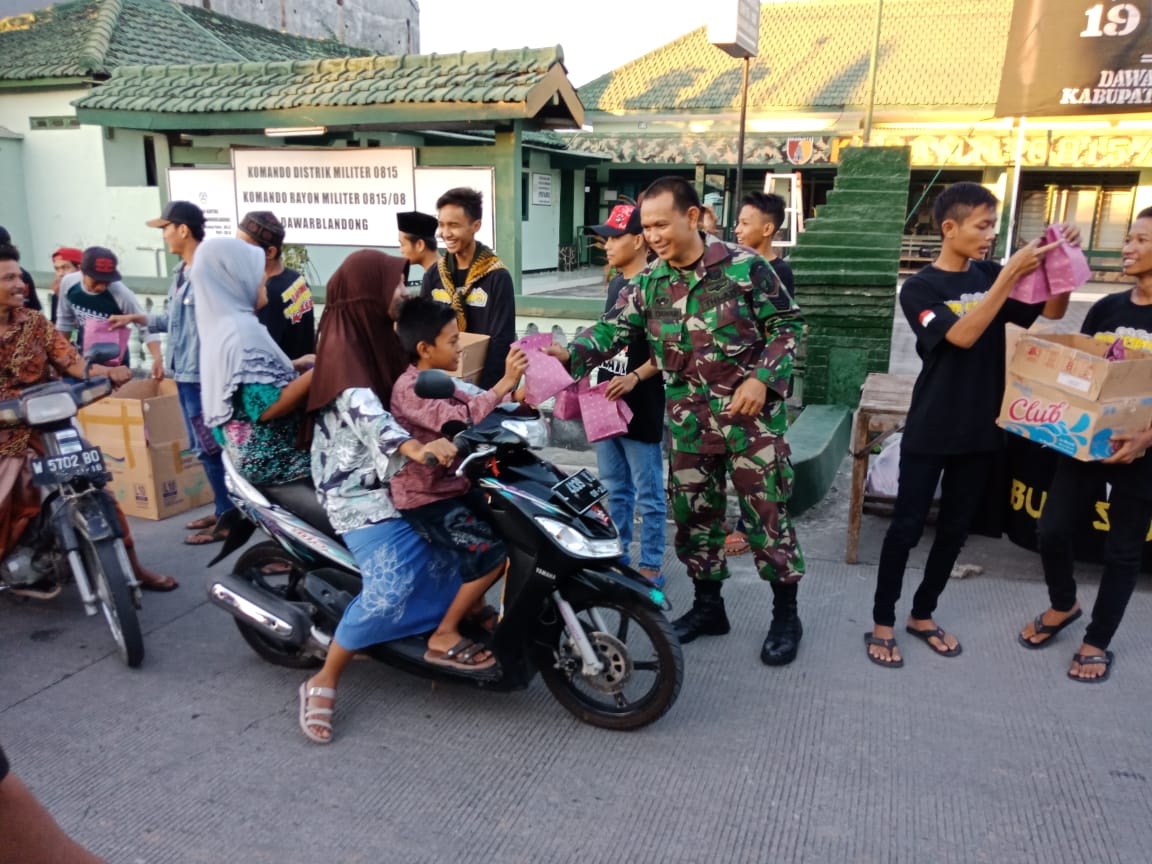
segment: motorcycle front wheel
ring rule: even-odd
[[[542,678],[553,696],[569,711],[583,721],[597,727],[616,730],[633,730],[655,722],[672,707],[680,691],[683,677],[683,659],[680,644],[665,616],[638,600],[601,599],[592,604],[574,603],[573,608],[604,669],[596,675],[585,675],[579,650],[565,629],[558,613],[536,646],[536,662]]]
[[[302,574],[293,558],[275,541],[266,541],[247,549],[238,559],[233,571],[236,576],[247,580],[273,595],[291,601],[301,600],[295,587]],[[268,663],[286,668],[299,669],[313,669],[322,665],[322,661],[313,655],[301,653],[300,649],[287,643],[280,642],[267,636],[259,629],[238,619],[233,619],[242,637],[252,650]]]
[[[127,559],[117,547],[123,541],[113,538],[93,541],[81,536],[79,543],[80,555],[103,614],[117,646],[120,657],[127,666],[134,668],[142,663],[144,656],[143,638],[135,605],[132,599],[129,583],[130,574],[125,573],[121,561]]]

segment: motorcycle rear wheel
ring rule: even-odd
[[[266,541],[249,548],[239,558],[234,568],[235,575],[250,581],[280,598],[295,601],[302,599],[296,591],[296,579],[302,575],[292,557],[275,541]],[[234,618],[235,624],[244,640],[255,653],[268,663],[286,668],[299,669],[313,669],[322,665],[322,661],[311,654],[303,654],[299,648],[267,636],[256,627]],[[286,564],[292,568],[290,572],[272,575],[262,572],[270,565],[278,566]]]
[[[116,643],[121,660],[132,669],[138,667],[144,659],[144,649],[143,638],[135,605],[132,598],[128,583],[130,576],[123,569],[116,545],[123,542],[118,539],[110,538],[94,541],[79,537],[79,552],[107,624]]]
[[[679,694],[683,678],[683,659],[680,645],[670,624],[664,616],[638,599],[622,601],[604,599],[592,604],[573,603],[573,609],[606,669],[592,680],[582,674],[580,658],[559,620],[549,627],[546,637],[536,643],[536,660],[541,676],[553,696],[569,711],[583,721],[599,728],[618,730],[638,729],[657,720],[671,708]]]

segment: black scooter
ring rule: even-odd
[[[469,477],[487,500],[490,518],[509,548],[510,562],[494,632],[464,634],[488,640],[498,665],[483,671],[459,670],[425,662],[426,634],[377,645],[367,651],[377,659],[422,675],[468,681],[485,688],[511,690],[525,688],[538,670],[555,699],[583,721],[602,728],[629,730],[654,722],[673,706],[682,684],[683,662],[680,644],[663,612],[670,608],[663,593],[619,561],[623,547],[602,500],[607,490],[587,470],[568,476],[530,451],[547,442],[547,426],[534,410],[505,405],[477,424],[447,431],[463,458],[456,474]],[[241,477],[226,459],[227,482],[239,515],[215,564],[248,541],[258,526],[273,539],[245,550],[229,574],[213,580],[208,591],[211,601],[233,615],[244,639],[267,662],[295,669],[320,666],[344,609],[361,590],[357,565],[331,528],[309,483],[256,488]],[[424,398],[452,398],[456,388],[451,377],[431,370],[420,374],[415,391]]]
[[[78,409],[113,393],[109,378],[87,376],[78,382],[54,381],[25,388],[16,399],[0,401],[0,427],[27,426],[39,433],[45,454],[31,461],[32,483],[40,489],[42,503],[40,513],[0,563],[0,594],[50,597],[59,592],[58,579],[69,576],[74,580],[88,616],[102,613],[124,664],[137,668],[144,659],[143,635],[136,611],[141,607],[141,592],[123,543],[123,530],[113,496],[105,485],[110,478],[101,451],[84,439],[75,421]],[[119,345],[98,343],[86,353],[86,371],[95,363],[107,362],[119,355]],[[32,586],[54,585],[52,592],[29,593]]]

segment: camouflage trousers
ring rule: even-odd
[[[797,582],[805,574],[804,558],[786,510],[794,476],[787,443],[779,437],[761,439],[742,452],[704,453],[671,452],[669,489],[673,514],[676,525],[675,546],[677,557],[686,565],[689,576],[695,580],[720,581],[729,577],[724,551],[726,496],[726,478],[731,477],[748,530],[748,538],[760,576],[764,580],[786,584]]]

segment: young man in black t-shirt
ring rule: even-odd
[[[873,609],[874,630],[864,634],[869,660],[892,669],[904,665],[894,637],[895,611],[910,550],[918,543],[939,482],[942,490],[935,536],[905,629],[942,656],[953,657],[962,652],[958,640],[935,625],[933,615],[993,470],[1003,438],[995,423],[1003,393],[1005,373],[1005,324],[1031,325],[1043,313],[1047,318],[1062,318],[1068,303],[1067,293],[1044,304],[1025,304],[1008,297],[1019,279],[1039,266],[1045,248],[1035,241],[1018,250],[1003,266],[983,259],[992,247],[996,234],[998,200],[985,188],[975,183],[955,183],[939,195],[932,211],[943,238],[939,258],[903,283],[899,304],[915,334],[923,366],[914,387],[901,446],[899,486],[893,516],[881,551]],[[1065,238],[1077,243],[1079,231],[1066,225]]]
[[[754,192],[744,196],[735,229],[736,241],[754,250],[770,264],[791,296],[795,297],[795,284],[793,272],[782,256],[775,251],[773,241],[784,222],[786,210],[785,202],[782,195]]]
[[[604,373],[614,376],[606,391],[609,398],[623,398],[634,413],[625,435],[597,442],[595,446],[600,476],[609,491],[609,511],[619,531],[625,551],[622,561],[629,563],[635,511],[639,510],[641,518],[638,572],[658,587],[664,587],[664,578],[661,573],[664,550],[667,512],[662,451],[665,408],[665,397],[662,375],[652,361],[647,339],[641,336],[633,340],[626,349],[623,369],[616,366],[620,357],[601,367],[601,381]],[[639,207],[628,204],[615,205],[604,225],[588,226],[589,232],[603,238],[608,263],[616,269],[616,275],[609,284],[605,312],[615,309],[621,290],[647,266],[648,247],[644,240]]]
[[[261,295],[257,315],[279,347],[293,360],[315,353],[315,323],[312,294],[303,275],[292,269],[285,267],[282,261],[282,249],[285,237],[285,228],[275,215],[268,211],[254,211],[244,215],[236,237],[263,249],[266,260],[265,269],[266,279],[265,288]]]
[[[1108,486],[1108,530],[1103,571],[1090,622],[1067,675],[1075,681],[1100,682],[1109,677],[1114,656],[1108,649],[1135,587],[1152,517],[1152,457],[1143,453],[1152,443],[1152,428],[1137,433],[1112,436],[1113,456],[1098,462],[1080,462],[1062,454],[1043,506],[1038,532],[1039,546],[1051,606],[1018,634],[1020,643],[1029,648],[1040,648],[1081,615],[1074,575],[1074,531],[1085,501],[1094,501]],[[1131,227],[1122,252],[1123,272],[1138,279],[1134,288],[1106,296],[1094,304],[1086,315],[1080,332],[1110,344],[1121,338],[1126,349],[1152,352],[1152,207],[1141,211]]]

